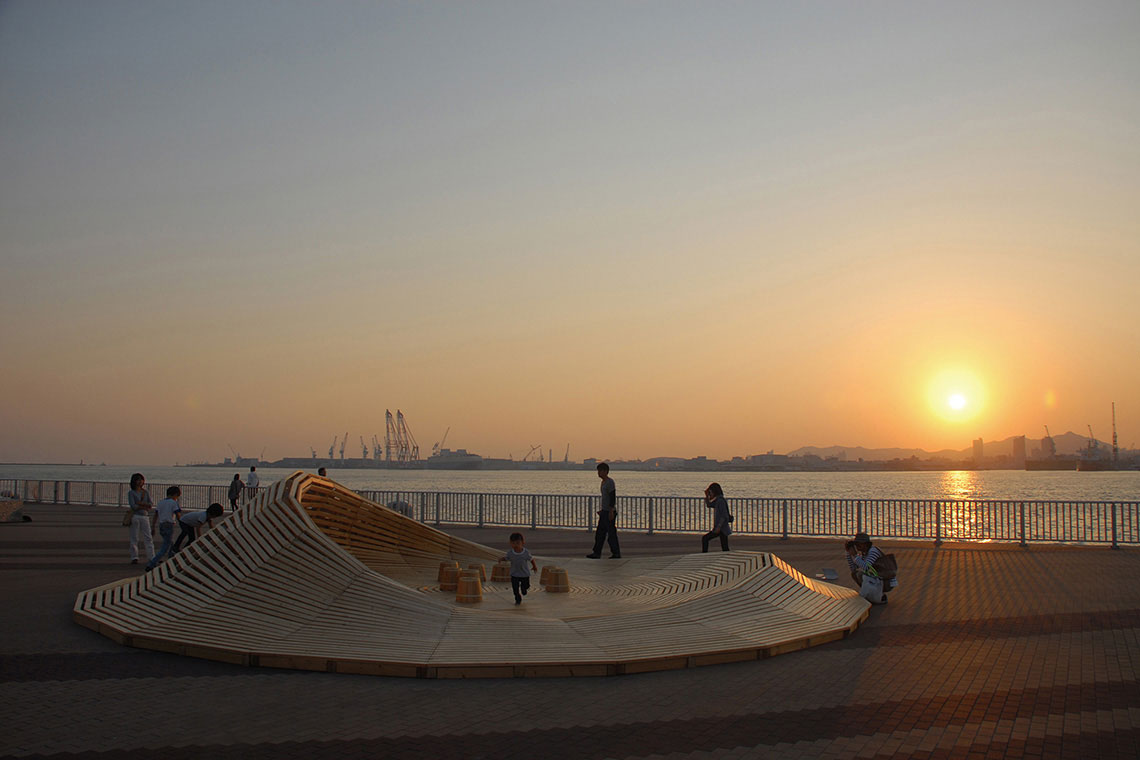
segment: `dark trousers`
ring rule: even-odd
[[[237,497],[232,497],[228,500],[230,500],[231,506],[233,511],[236,511],[238,505],[237,504]]]
[[[620,549],[619,542],[616,530],[616,512],[614,512],[614,519],[610,520],[610,511],[604,510],[599,513],[597,526],[595,534],[595,542],[592,553],[595,555],[600,555],[604,542],[608,541],[609,548],[613,555],[620,555]]]
[[[727,535],[721,532],[711,531],[710,532],[702,536],[702,552],[708,553],[709,548],[709,544],[712,539],[719,536],[722,551],[729,552],[728,540]]]
[[[181,533],[171,549],[172,554],[179,551],[184,540],[186,540],[187,546],[195,540],[196,536],[196,527],[186,524],[180,520],[178,523],[181,529]]]
[[[511,576],[512,590],[516,600],[521,600],[521,596],[526,594],[530,586],[530,577],[521,577]]]

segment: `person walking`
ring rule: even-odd
[[[155,553],[152,534],[153,528],[150,519],[150,512],[153,507],[149,494],[145,487],[145,477],[140,473],[133,473],[130,480],[130,489],[128,493],[128,508],[131,514],[129,541],[130,564],[139,564],[139,543],[141,542],[145,551],[148,562],[153,559]]]
[[[702,536],[702,552],[707,553],[709,549],[709,543],[714,538],[719,537],[722,552],[729,552],[728,537],[731,533],[731,523],[733,519],[719,483],[713,482],[706,488],[705,493],[706,506],[714,510],[714,526],[710,532]]]
[[[521,532],[515,532],[510,535],[509,540],[511,549],[500,559],[511,563],[510,575],[512,587],[516,605],[521,605],[523,596],[528,593],[532,569],[537,572],[537,565],[529,551],[525,547],[525,540]]]
[[[241,481],[239,473],[235,473],[228,490],[228,498],[231,504],[231,508],[236,511],[237,507],[237,503],[246,485]]]
[[[621,558],[620,546],[616,529],[616,486],[613,479],[609,477],[609,465],[603,462],[597,465],[598,476],[601,480],[599,509],[597,513],[598,519],[593,550],[587,557],[593,559],[600,558],[603,544],[608,541],[611,552],[610,558],[617,559]]]

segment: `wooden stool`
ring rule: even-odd
[[[448,568],[458,568],[458,562],[454,561],[440,561],[439,570],[437,577],[437,582],[442,582],[444,579],[444,571]]]
[[[458,566],[442,568],[440,572],[441,577],[439,583],[441,591],[455,591],[457,587],[460,572]]]
[[[491,582],[509,582],[511,566],[510,562],[498,562],[492,569]]]
[[[551,567],[545,589],[547,592],[560,593],[565,593],[569,591],[569,587],[568,574],[564,568]]]
[[[467,567],[468,570],[475,571],[477,572],[481,581],[486,581],[486,574],[485,565],[481,564],[469,564]]]
[[[473,572],[464,572],[458,580],[456,595],[456,602],[461,603],[474,603],[482,601],[482,592],[481,581],[477,574]]]
[[[550,571],[554,569],[554,566],[547,565],[541,568],[539,584],[543,586],[547,585],[548,581],[549,581]]]

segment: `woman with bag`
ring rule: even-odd
[[[883,555],[880,549],[872,545],[871,537],[866,533],[861,532],[856,534],[852,540],[846,542],[847,561],[855,584],[860,587],[860,595],[873,604],[887,603],[886,588],[875,566]]]
[[[155,553],[152,535],[152,526],[150,515],[153,505],[148,493],[145,488],[145,477],[140,473],[135,473],[131,477],[128,495],[128,511],[130,515],[130,564],[138,564],[139,560],[138,544],[140,539],[146,552],[148,562],[153,559]]]
[[[728,537],[731,533],[731,523],[733,519],[719,483],[713,482],[706,488],[705,493],[706,506],[714,511],[713,515],[714,523],[713,529],[709,533],[702,535],[702,552],[707,553],[709,549],[709,543],[714,537],[719,537],[722,551],[729,552]]]

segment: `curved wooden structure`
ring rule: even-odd
[[[455,588],[442,592],[438,578],[469,565],[497,561],[501,552],[451,536],[360,497],[324,478],[297,473],[279,482],[152,572],[80,593],[73,611],[75,621],[127,645],[243,664],[339,672],[428,677],[611,675],[755,659],[842,638],[866,618],[869,606],[855,591],[808,579],[771,554],[743,552],[714,553],[601,562],[570,559],[558,560],[572,580],[569,593],[532,593],[516,608],[509,584],[483,585],[481,602],[457,603]]]

